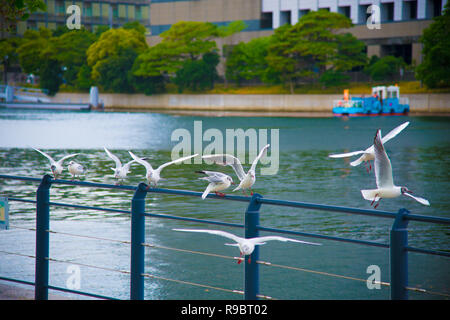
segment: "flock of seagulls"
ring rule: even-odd
[[[405,186],[398,186],[394,185],[391,162],[383,145],[396,136],[408,126],[410,122],[405,122],[389,132],[386,136],[382,137],[380,128],[376,132],[373,145],[364,150],[357,151],[340,154],[329,154],[330,158],[341,158],[359,155],[361,156],[349,165],[356,166],[364,162],[368,173],[372,168],[370,161],[373,160],[377,189],[361,190],[363,198],[370,201],[373,206],[377,208],[382,198],[394,198],[404,195],[409,197],[424,205],[430,206],[429,201],[420,197],[413,196],[411,191]],[[129,150],[132,160],[123,165],[119,158],[104,147],[104,150],[108,157],[114,161],[116,167],[112,169],[119,185],[126,178],[132,164],[137,163],[145,167],[146,171],[145,177],[148,182],[148,188],[152,186],[156,187],[161,179],[161,170],[173,164],[177,164],[198,156],[198,154],[184,157],[165,163],[154,169],[146,158],[140,158]],[[268,144],[261,149],[247,173],[238,158],[228,154],[203,155],[202,158],[218,165],[225,166],[231,166],[240,182],[233,191],[241,190],[245,194],[248,189],[253,196],[252,187],[256,180],[256,167],[261,158],[265,156],[270,145]],[[197,229],[172,229],[177,231],[203,233],[218,235],[232,240],[236,243],[225,245],[238,246],[240,253],[237,264],[244,260],[243,256],[250,256],[253,252],[256,245],[262,245],[269,241],[295,242],[310,245],[322,245],[317,243],[302,241],[279,236],[269,236],[246,239],[221,230]],[[203,170],[195,172],[205,176],[198,178],[209,183],[200,198],[204,199],[212,192],[220,196],[226,196],[222,191],[235,184],[231,176],[221,172]],[[77,156],[78,153],[68,155],[56,161],[46,153],[38,149],[32,148],[47,158],[50,162],[50,169],[56,179],[63,171],[63,162],[67,159]],[[86,169],[80,164],[72,160],[68,164],[68,169],[73,179],[86,173]],[[248,263],[252,262],[248,257]]]

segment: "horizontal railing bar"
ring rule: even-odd
[[[286,230],[274,228],[265,227],[261,226],[257,226],[257,229],[261,231],[266,231],[271,232],[288,234],[309,237],[318,238],[322,239],[329,240],[344,242],[360,244],[365,245],[378,247],[389,248],[389,245],[375,242],[362,240],[343,238],[339,237],[329,236],[303,232]]]
[[[432,223],[445,224],[450,224],[450,219],[442,217],[432,216],[427,216],[412,214],[406,214],[408,215],[404,215],[405,219],[413,221],[428,222]]]
[[[9,199],[7,200],[20,202],[31,203],[36,203],[37,201],[35,200],[23,199],[12,197],[6,197]]]
[[[154,193],[169,194],[186,196],[201,197],[203,193],[201,192],[184,190],[170,189],[154,188],[150,188],[146,191],[149,193]],[[227,195],[221,196],[213,194],[208,194],[207,198],[219,199],[237,201],[246,202],[250,202],[251,198],[252,197],[245,196],[241,196]]]
[[[176,216],[164,214],[163,214],[144,213],[144,216],[151,217],[167,219],[179,220],[193,222],[201,223],[218,225],[231,227],[244,228],[244,225],[240,224],[223,222],[220,221],[208,220],[193,218]]]
[[[73,185],[88,187],[104,188],[111,189],[116,189],[134,191],[138,188],[136,186],[124,185],[116,185],[101,183],[83,181],[67,180],[57,179],[52,179],[51,182],[52,184]]]
[[[39,182],[43,179],[41,178],[36,178],[28,177],[18,176],[4,175],[0,175],[0,179],[4,179],[17,180],[28,181]]]
[[[317,204],[301,202],[283,200],[279,200],[263,198],[258,198],[257,201],[264,204],[293,207],[318,210],[340,212],[354,214],[374,216],[385,218],[395,218],[397,214],[393,212],[364,209],[355,208],[339,206],[334,206]]]
[[[437,255],[441,256],[450,257],[450,252],[439,251],[435,250],[425,249],[408,246],[406,246],[406,250],[412,252],[422,253],[427,254]]]
[[[72,293],[80,295],[86,296],[103,299],[108,300],[121,300],[116,298],[101,295],[90,293],[75,290],[59,287],[50,285],[46,286],[50,289],[65,292]]]
[[[0,280],[8,281],[13,282],[14,282],[27,285],[35,286],[35,283],[33,282],[17,279],[5,277],[4,276],[0,276]]]

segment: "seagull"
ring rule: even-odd
[[[163,169],[168,166],[174,164],[180,163],[192,158],[198,156],[198,154],[190,155],[192,156],[183,157],[167,163],[163,164],[156,169],[153,169],[151,165],[146,161],[142,159],[139,158],[130,151],[129,152],[129,153],[135,161],[142,165],[146,168],[146,179],[148,180],[149,184],[148,189],[152,183],[155,187],[156,187],[159,180],[161,179],[160,174]]]
[[[381,198],[395,198],[401,195],[404,195],[412,198],[422,204],[429,206],[430,204],[428,200],[411,195],[412,192],[407,187],[401,186],[395,186],[393,181],[392,168],[390,160],[385,150],[381,136],[381,130],[378,129],[374,139],[374,143],[375,161],[374,161],[377,189],[367,190],[360,190],[365,200],[372,201],[371,205],[377,202],[374,208],[378,207]]]
[[[33,149],[41,154],[47,158],[50,162],[50,167],[55,179],[57,178],[57,176],[61,174],[63,170],[63,166],[62,165],[64,161],[65,160],[71,157],[77,156],[79,153],[72,154],[65,156],[58,161],[56,161],[50,156],[46,153],[38,149],[34,148]]]
[[[226,232],[218,230],[198,229],[171,229],[175,231],[194,232],[206,233],[213,234],[225,237],[237,242],[230,244],[227,243],[224,245],[235,246],[239,247],[240,253],[239,259],[237,263],[239,264],[242,262],[241,257],[252,254],[256,245],[262,245],[266,243],[266,241],[270,241],[274,240],[286,242],[288,241],[311,245],[320,245],[322,244],[296,240],[279,236],[268,236],[252,238],[247,239],[239,237],[231,233]],[[252,262],[251,261],[249,256],[248,263]]]
[[[74,161],[70,161],[68,166],[68,170],[72,175],[72,181],[75,177],[75,176],[83,174],[86,172],[86,169],[80,164]]]
[[[122,180],[126,178],[126,177],[129,172],[130,166],[131,164],[137,162],[134,159],[128,162],[124,165],[122,167],[122,164],[119,158],[113,154],[105,147],[104,148],[104,149],[107,155],[115,162],[116,166],[116,168],[111,168],[114,172],[114,177],[119,180],[118,184]]]
[[[230,185],[234,183],[231,177],[225,174],[220,172],[210,171],[206,171],[197,171],[195,172],[207,175],[207,177],[203,177],[198,179],[209,181],[209,183],[202,195],[202,199],[205,199],[210,192],[215,192],[215,194],[220,196],[224,196],[226,194],[218,192],[227,189]]]
[[[254,160],[250,168],[246,174],[244,171],[242,165],[238,158],[228,154],[208,155],[202,156],[203,159],[211,159],[215,163],[224,166],[228,165],[232,167],[240,181],[240,184],[232,191],[236,191],[242,189],[245,195],[245,189],[249,189],[251,191],[251,195],[253,195],[251,188],[255,182],[256,176],[255,170],[258,162],[267,152],[267,149],[271,146],[268,144],[263,147],[258,155]]]
[[[358,159],[350,163],[351,166],[357,166],[364,161],[366,168],[367,172],[371,172],[370,171],[372,167],[370,161],[375,159],[375,154],[374,147],[373,145],[363,151],[361,150],[347,153],[339,154],[330,154],[329,157],[334,158],[350,157],[356,155],[363,154]],[[406,122],[391,130],[388,134],[381,139],[383,144],[387,142],[393,138],[409,125],[409,122]],[[369,162],[369,168],[367,168],[367,162]]]

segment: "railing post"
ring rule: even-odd
[[[52,179],[50,175],[46,174],[43,177],[36,193],[36,242],[35,275],[35,300],[48,300],[49,265],[49,227],[50,222],[49,213],[50,215],[49,204],[50,200],[49,191]]]
[[[258,300],[257,296],[259,292],[259,267],[256,262],[259,258],[259,246],[255,246],[254,250],[250,257],[250,264],[244,256],[244,269],[245,273],[244,282],[244,300]],[[259,211],[262,204],[258,202],[258,198],[262,198],[262,196],[258,194],[254,194],[252,197],[245,213],[245,238],[253,238],[259,236],[259,231],[256,227],[259,226]]]
[[[144,300],[144,277],[143,275],[144,271],[145,249],[143,245],[145,241],[145,198],[147,194],[146,187],[148,186],[144,183],[140,183],[133,196],[131,206],[131,257],[130,270],[131,274],[130,281],[130,300]]]
[[[397,214],[390,232],[390,278],[391,300],[408,300],[408,293],[406,288],[408,284],[408,257],[406,248],[408,244],[408,233],[407,229],[408,221],[404,216],[410,212],[405,209],[400,209]]]

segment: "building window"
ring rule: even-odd
[[[284,25],[285,24],[290,24],[291,20],[291,11],[281,11],[280,14],[280,26]]]
[[[311,11],[308,9],[302,9],[304,10],[299,10],[299,19],[303,16],[309,13]]]
[[[65,15],[65,8],[64,1],[60,0],[56,0],[55,3],[55,11],[56,15]]]
[[[442,0],[427,0],[426,5],[426,17],[430,19],[434,17],[442,15]]]
[[[84,3],[83,6],[84,15],[88,17],[92,17],[92,4],[88,2],[86,3]]]
[[[381,9],[381,22],[389,22],[393,21],[394,15],[394,3],[382,3],[381,6],[380,11]]]
[[[412,44],[403,44],[401,45],[382,45],[381,48],[381,54],[382,56],[391,55],[397,57],[402,57],[406,64],[411,64],[412,60]]]
[[[351,7],[349,6],[341,6],[343,7],[338,7],[338,13],[339,13],[347,17],[348,18],[350,18]]]
[[[273,25],[273,13],[271,12],[262,12],[261,15],[260,24],[260,28],[263,29],[272,29]]]
[[[371,13],[367,13],[367,11],[370,5],[360,5],[359,8],[359,12],[358,19],[359,19],[358,23],[361,24],[366,24],[367,21],[372,14]]]
[[[325,8],[320,8],[317,10],[324,10],[330,12],[330,8],[328,7],[323,7]]]
[[[414,1],[407,1],[403,2],[403,20],[410,20],[417,19],[417,0],[412,0]]]
[[[113,18],[117,18],[119,17],[119,13],[118,6],[117,4],[111,4],[112,10],[112,14]]]
[[[140,20],[142,19],[142,7],[140,6],[136,6],[135,11],[135,19]]]

